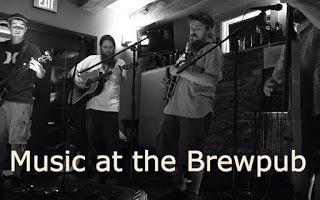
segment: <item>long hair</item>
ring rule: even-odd
[[[101,49],[101,47],[105,40],[106,41],[110,41],[114,46],[115,49],[116,47],[116,46],[114,38],[110,35],[103,35],[100,40],[99,43],[100,47]],[[104,62],[105,65],[106,63],[109,67],[113,68],[116,62],[116,61],[115,57],[113,57]]]

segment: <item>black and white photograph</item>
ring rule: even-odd
[[[320,0],[102,0],[0,0],[0,200],[320,200]]]

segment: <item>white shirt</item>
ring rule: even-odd
[[[87,102],[86,106],[86,110],[90,109],[108,112],[119,112],[120,106],[120,84],[110,80],[107,80],[104,84],[104,86],[100,94],[92,98]],[[86,69],[95,64],[101,62],[101,55],[91,55],[86,58],[80,62],[77,66],[77,71],[81,71]],[[124,60],[117,58],[116,61],[115,66],[121,66],[125,65],[125,64]],[[100,64],[89,70],[89,72],[96,70],[102,69],[102,64]],[[122,70],[122,74],[125,78],[126,76],[126,70]],[[113,73],[110,77],[115,76]]]

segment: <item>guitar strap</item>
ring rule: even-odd
[[[24,54],[26,50],[29,46],[29,42],[25,41],[24,42],[24,43],[22,47],[19,51],[16,62],[9,76],[11,76],[17,69],[18,71],[19,66],[23,59]],[[9,40],[8,42],[10,42]]]
[[[24,43],[22,47],[19,51],[18,58],[12,70],[12,73],[17,70],[18,70],[19,66],[21,63],[23,59],[24,54],[26,50],[29,46],[29,42],[28,41],[24,41]]]

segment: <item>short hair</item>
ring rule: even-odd
[[[110,35],[103,35],[101,38],[99,43],[100,47],[102,46],[103,42],[107,40],[112,42],[115,48],[116,46],[115,41],[113,37]]]
[[[28,23],[28,19],[23,15],[19,13],[15,13],[15,14],[10,15],[8,19],[7,20],[11,25],[11,21],[15,19],[18,20],[20,20],[24,22],[27,27]]]
[[[201,13],[193,14],[192,14],[188,16],[189,20],[189,21],[196,20],[200,22],[210,29],[214,27],[214,23],[213,19],[209,14],[204,12],[199,12]]]

